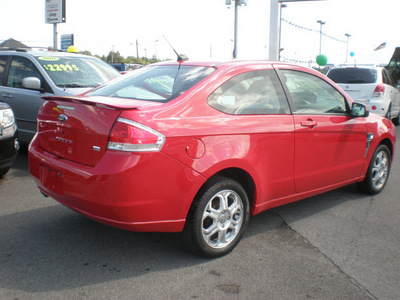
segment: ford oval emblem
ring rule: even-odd
[[[68,118],[65,114],[61,114],[58,116],[58,120],[61,122],[65,122],[69,119]]]

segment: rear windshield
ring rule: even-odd
[[[122,98],[142,100],[165,102],[169,101],[179,96],[212,73],[216,69],[209,67],[187,66],[173,65],[175,66],[153,66],[147,67],[133,71],[130,75],[125,75],[121,78],[91,91],[86,95],[97,96],[102,96]]]
[[[109,65],[94,57],[72,57],[50,56],[40,56],[36,58],[50,77],[54,83],[56,85],[61,88],[90,88],[95,87],[120,76],[119,72]]]
[[[375,83],[377,80],[377,70],[373,69],[361,68],[343,68],[341,69],[334,69],[330,70],[327,76],[332,80],[337,83],[350,84],[362,84]]]

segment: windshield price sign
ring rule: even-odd
[[[65,2],[67,0],[45,0],[45,13],[46,23],[52,24],[57,23],[62,23],[66,22],[66,18],[65,7],[66,7]]]

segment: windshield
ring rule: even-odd
[[[340,68],[336,69],[332,69],[327,75],[327,76],[336,83],[351,84],[362,84],[375,83],[377,79],[377,72],[375,69],[359,68]]]
[[[72,57],[50,56],[39,56],[41,57],[36,57],[37,61],[41,64],[54,83],[59,87],[64,88],[90,88],[98,86],[119,76],[120,76],[119,72],[107,64],[96,58],[92,57]]]
[[[143,68],[135,71],[130,75],[125,75],[119,80],[111,82],[88,93],[87,95],[96,96],[104,96],[142,100],[166,102],[171,100],[179,96],[213,72],[216,69],[208,67],[188,66],[172,65],[174,66],[152,66]]]

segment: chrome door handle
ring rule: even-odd
[[[3,94],[2,97],[5,98],[11,99],[12,97],[12,95],[8,94]]]

